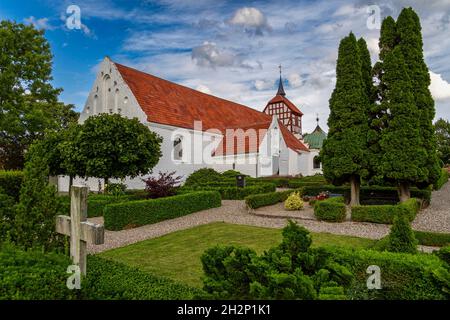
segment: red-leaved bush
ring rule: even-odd
[[[176,190],[180,183],[182,178],[181,176],[174,177],[176,171],[172,172],[164,172],[166,173],[159,172],[159,177],[151,177],[147,179],[142,180],[147,184],[145,189],[149,195],[147,197],[152,199],[165,197],[172,196],[176,194]]]

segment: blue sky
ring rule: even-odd
[[[307,132],[314,128],[316,113],[320,115],[321,123],[325,129],[328,115],[328,101],[335,82],[335,64],[339,40],[351,31],[367,40],[373,62],[377,60],[379,30],[367,20],[376,16],[376,12],[368,10],[369,5],[376,5],[381,18],[391,14],[395,19],[403,6],[413,6],[419,14],[422,21],[426,61],[431,71],[433,96],[436,102],[437,116],[450,119],[450,40],[450,1],[444,0],[372,0],[321,0],[317,1],[295,0],[263,1],[179,0],[130,1],[118,0],[75,0],[69,1],[29,0],[25,2],[1,0],[0,18],[33,24],[37,27],[45,30],[54,55],[54,85],[63,88],[62,101],[75,104],[78,111],[82,108],[95,78],[96,67],[106,54],[119,62],[184,85],[262,110],[266,103],[275,93],[278,74],[278,65],[282,63],[287,95],[304,112],[303,125]],[[81,30],[71,30],[66,27],[68,5],[77,5],[81,11]]]

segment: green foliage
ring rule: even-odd
[[[77,290],[69,290],[66,285],[68,275],[66,272],[67,267],[71,264],[70,259],[66,256],[54,253],[44,253],[40,250],[35,249],[24,251],[17,248],[7,243],[0,244],[0,300],[67,300],[77,299]]]
[[[388,237],[387,246],[387,251],[394,252],[399,252],[410,253],[412,254],[417,253],[417,246],[418,242],[415,238],[413,230],[411,228],[410,223],[407,216],[402,214],[396,214],[394,218],[390,233]]]
[[[3,190],[0,186],[0,243],[5,240],[10,238],[14,223],[15,215],[15,199],[3,192]]]
[[[301,227],[290,221],[288,225],[283,231],[283,241],[279,246],[271,249],[258,256],[254,250],[246,248],[230,246],[218,246],[208,249],[201,258],[205,275],[203,279],[205,292],[208,298],[223,299],[316,299],[323,293],[325,299],[327,294],[335,294],[339,292],[338,296],[342,297],[343,287],[348,287],[352,281],[352,275],[346,268],[336,263],[331,255],[326,254],[323,250],[310,248],[311,242],[311,235],[305,228]]]
[[[444,119],[440,118],[441,119],[437,120],[434,126],[437,142],[437,149],[438,155],[441,161],[445,164],[450,164],[450,122]]]
[[[44,31],[37,30],[31,25],[27,26],[23,24],[5,20],[0,22],[0,46],[2,50],[0,54],[0,103],[1,107],[0,118],[0,125],[2,129],[0,133],[0,169],[22,169],[24,165],[24,157],[25,153],[34,141],[43,137],[45,130],[59,130],[67,126],[71,122],[77,122],[78,114],[73,109],[73,105],[66,105],[58,102],[58,96],[62,90],[51,87],[52,55],[50,49],[50,45],[44,36]]]
[[[303,209],[304,204],[302,198],[301,199],[301,194],[297,192],[292,192],[285,201],[284,206],[286,210],[299,210]]]
[[[117,114],[99,114],[101,115],[92,116],[87,119],[82,126],[75,143],[78,148],[77,154],[85,165],[85,172],[78,175],[86,177],[111,178],[122,179],[128,176],[135,177],[139,175],[146,174],[157,164],[161,155],[160,146],[162,139],[156,134],[152,132],[136,118],[132,119],[125,118]]]
[[[110,183],[105,186],[105,192],[110,195],[117,196],[125,195],[126,185],[123,183]]]
[[[238,171],[234,170],[228,170],[226,171],[221,174],[222,176],[222,177],[226,178],[235,179],[237,175],[241,175],[243,174]]]
[[[413,221],[416,215],[419,210],[419,203],[417,199],[413,198],[397,205],[379,205],[357,206],[352,207],[351,212],[352,221],[367,222],[390,224],[394,222],[395,216],[400,215],[406,217],[409,221]]]
[[[275,192],[276,188],[275,184],[267,183],[259,183],[254,185],[241,188],[236,186],[222,186],[218,187],[214,186],[194,185],[180,188],[179,193],[190,193],[196,191],[216,191],[220,193],[222,199],[227,200],[242,200],[249,195],[267,193],[271,192]]]
[[[448,182],[449,178],[449,173],[447,169],[441,169],[441,174],[438,180],[435,182],[434,187],[435,190],[438,190],[443,187],[442,186]]]
[[[21,171],[6,171],[0,170],[0,189],[4,189],[2,190],[8,195],[12,197],[17,201],[18,201],[20,193],[20,189],[23,181],[23,172]]]
[[[437,256],[443,261],[450,267],[450,246],[445,246],[447,247],[444,247],[439,250],[434,252],[435,255]]]
[[[39,149],[39,144],[33,144],[27,154],[27,160],[25,165],[23,182],[20,194],[20,200],[16,207],[16,214],[14,224],[13,240],[18,245],[26,248],[37,247],[41,247],[46,250],[57,249],[62,249],[64,244],[64,238],[56,233],[55,228],[55,222],[57,214],[62,214],[63,206],[57,195],[55,187],[50,185],[48,181],[49,169],[47,164],[41,154],[42,150]]]
[[[245,197],[245,201],[248,208],[254,209],[265,206],[272,205],[280,202],[284,202],[290,194],[294,192],[299,192],[301,195],[303,191],[302,189],[298,189],[294,190],[291,190],[279,192],[271,192],[267,193],[250,195]]]
[[[117,300],[189,300],[201,294],[200,290],[192,288],[165,278],[155,276],[151,274],[132,267],[97,256],[88,256],[87,278],[82,284],[83,299],[98,300],[112,299]]]
[[[414,231],[415,238],[418,240],[420,245],[431,246],[438,246],[440,247],[450,245],[450,234],[448,233],[441,233],[425,231]]]
[[[433,270],[438,270],[443,267],[443,263],[438,257],[428,254],[415,254],[384,252],[379,252],[372,250],[350,249],[338,247],[329,247],[325,250],[333,255],[336,262],[347,267],[356,278],[347,292],[349,299],[357,300],[444,300],[450,297],[442,290],[442,286]],[[381,271],[381,290],[372,290],[368,289],[366,284],[368,275],[366,271],[369,265],[375,265],[380,267]]]
[[[325,178],[335,184],[339,185],[352,179],[358,180],[367,175],[367,158],[365,153],[367,145],[368,117],[369,99],[366,94],[367,90],[362,74],[362,66],[359,54],[358,44],[354,35],[351,34],[340,41],[336,72],[336,86],[329,101],[330,113],[328,120],[329,131],[320,154]]]
[[[104,222],[106,230],[120,230],[126,228],[139,226],[156,223],[164,220],[171,219],[207,209],[221,206],[221,200],[219,192],[204,191],[174,196],[165,198],[117,203],[107,205],[104,210]]]
[[[209,168],[202,168],[192,173],[186,180],[184,185],[187,186],[191,186],[203,183],[214,182],[216,182],[222,180],[222,175],[218,172],[213,169]]]
[[[113,203],[117,203],[129,201],[134,199],[134,197],[127,195],[116,196],[110,195],[101,195],[103,194],[95,195],[88,195],[87,203],[88,211],[87,213],[89,218],[103,216],[104,209],[106,205]],[[71,202],[70,196],[59,196],[63,206],[62,214],[69,215],[70,213],[70,200]]]
[[[317,219],[326,221],[335,222],[341,222],[345,220],[346,214],[346,207],[344,203],[344,199],[341,197],[335,197],[315,202],[314,207],[314,213]]]

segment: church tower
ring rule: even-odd
[[[278,90],[274,98],[271,99],[266,106],[263,112],[270,115],[277,115],[278,119],[300,140],[302,139],[302,124],[301,119],[303,114],[290,100],[286,98],[286,92],[285,94],[283,83],[281,71],[281,66],[279,66],[280,71],[280,75],[278,87]]]

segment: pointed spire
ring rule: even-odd
[[[284,90],[282,78],[281,73],[282,75],[282,67],[283,66],[279,65],[280,74],[279,85],[277,93],[277,95],[285,96],[286,94]]]
[[[316,113],[316,118],[317,126],[319,126],[319,115],[320,114]]]

